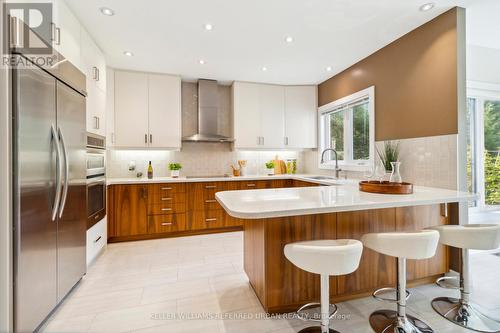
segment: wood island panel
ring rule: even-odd
[[[396,259],[393,257],[386,256],[365,247],[364,247],[359,267],[355,272],[338,278],[338,292],[341,296],[343,294],[362,293],[381,287],[392,286],[397,282],[396,267]],[[395,217],[395,208],[383,209],[348,212],[337,213],[337,237],[340,239],[355,239],[360,240],[363,235],[367,233],[388,232],[394,232],[396,228]]]
[[[396,208],[396,231],[412,231],[421,230],[432,226],[448,224],[448,219],[443,215],[443,205],[418,206],[410,207],[404,207]],[[419,279],[435,275],[442,274],[448,271],[449,264],[448,261],[448,247],[439,244],[435,256],[432,258],[424,260],[407,260],[407,279],[412,280]]]
[[[262,219],[252,219],[244,220],[244,269],[255,292],[265,310],[270,313],[283,313],[297,310],[300,306],[310,302],[319,302],[319,276],[299,269],[286,259],[283,250],[286,244],[298,241],[320,239],[360,239],[366,233],[420,230],[429,226],[447,223],[448,219],[442,215],[443,209],[438,205],[381,209]],[[332,303],[350,299],[369,296],[375,290],[382,287],[395,287],[397,282],[397,262],[396,258],[380,254],[364,247],[363,253],[358,270],[348,275],[330,278],[330,299]],[[434,258],[420,261],[408,260],[408,285],[412,286],[433,282],[435,278],[448,271],[448,249],[440,246]]]

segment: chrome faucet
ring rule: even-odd
[[[338,166],[338,154],[336,150],[332,148],[326,148],[328,149],[324,149],[321,156],[321,162],[319,163],[323,164],[325,162],[324,157],[326,152],[330,151],[334,152],[335,156],[335,176],[338,180],[340,171],[342,171]]]

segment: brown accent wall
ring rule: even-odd
[[[320,106],[371,86],[375,86],[375,141],[453,134],[458,134],[457,115],[458,100],[457,83],[457,8],[454,8],[412,31],[340,73],[320,84],[318,88],[318,101]]]

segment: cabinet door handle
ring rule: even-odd
[[[150,135],[150,142],[152,145],[153,141],[153,137],[151,133]]]
[[[210,222],[217,221],[217,218],[209,218],[205,219],[206,222]]]
[[[56,45],[60,45],[61,43],[61,31],[59,27],[56,27],[55,30],[55,43]]]
[[[100,81],[100,71],[98,67],[97,69],[97,80],[95,81]]]
[[[205,200],[205,203],[213,203],[217,202],[217,200]]]
[[[172,187],[162,187],[161,190],[172,190]]]
[[[212,185],[209,185],[205,186],[205,189],[214,189],[218,186]]]
[[[100,236],[94,240],[94,243],[96,243],[103,237]]]
[[[13,16],[10,19],[10,45],[11,48],[15,48],[20,47],[19,42],[19,32],[18,21],[17,17]]]
[[[167,226],[172,225],[174,224],[171,222],[165,222],[160,224],[163,226]]]
[[[162,208],[161,211],[170,211],[173,209],[171,208]]]
[[[169,197],[168,197],[163,197],[162,196],[161,201],[169,201],[173,199]]]
[[[247,184],[247,187],[253,187],[257,186],[253,183],[249,184]]]
[[[98,71],[97,67],[93,66],[92,69],[93,75],[93,79],[96,81],[98,81]]]
[[[262,137],[262,145],[265,145],[265,137]]]
[[[288,137],[285,137],[284,144],[287,145],[289,144],[289,141]]]
[[[115,141],[115,134],[113,133],[111,133],[111,143],[113,143],[114,145]]]
[[[146,133],[145,135],[145,139],[144,140],[146,145],[148,142],[148,138]]]
[[[95,116],[94,115],[95,124],[94,128],[97,129],[99,129],[100,125],[99,121],[99,117]]]

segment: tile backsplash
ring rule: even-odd
[[[400,169],[403,181],[411,182],[418,185],[452,189],[457,189],[457,139],[457,135],[445,135],[441,136],[425,137],[399,140],[400,144],[400,155],[401,165]],[[318,151],[304,152],[304,169],[306,173],[321,174],[325,174],[332,175],[332,170],[318,169]],[[348,178],[355,179],[363,179],[365,175],[361,172],[347,172]],[[382,149],[384,142],[376,142],[377,149]]]
[[[184,142],[181,151],[139,150],[109,150],[107,160],[107,174],[109,178],[135,177],[136,172],[142,172],[144,176],[147,172],[147,167],[148,161],[152,162],[155,176],[160,177],[169,176],[168,164],[174,162],[181,163],[183,167],[181,171],[181,175],[200,176],[229,174],[233,173],[230,167],[231,163],[236,165],[237,160],[247,160],[247,173],[253,175],[262,174],[266,174],[265,166],[265,162],[274,159],[277,154],[280,159],[290,159],[294,158],[298,160],[298,173],[304,172],[303,159],[303,152],[295,151],[231,151],[228,144],[212,143],[188,143]],[[133,161],[136,165],[136,171],[128,171],[128,164]]]

